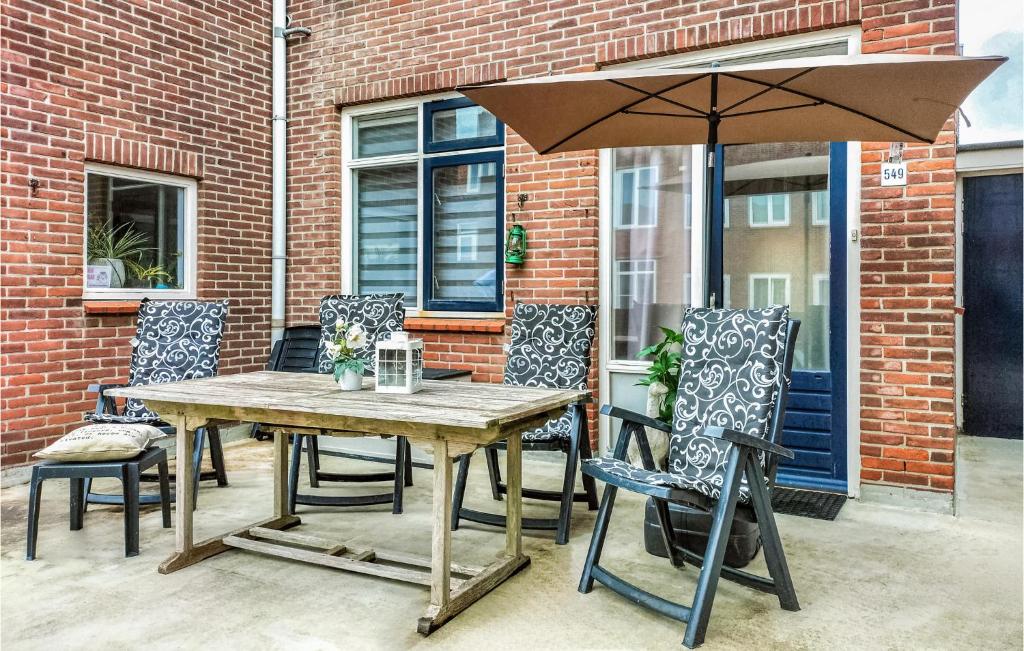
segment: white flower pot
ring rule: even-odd
[[[124,286],[127,276],[125,266],[122,260],[114,258],[97,258],[89,261],[90,265],[105,266],[111,269],[110,280],[110,288],[120,288]]]
[[[362,385],[362,375],[351,370],[344,370],[338,379],[338,384],[341,389],[345,391],[357,391],[361,389]]]

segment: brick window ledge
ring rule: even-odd
[[[434,317],[407,317],[404,323],[404,329],[408,331],[435,332],[455,332],[470,333],[503,334],[505,326],[504,318],[492,319],[438,318]]]
[[[85,314],[90,315],[134,315],[138,313],[140,301],[93,300],[82,301]]]

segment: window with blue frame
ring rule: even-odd
[[[504,125],[484,109],[463,98],[418,103],[380,111],[359,107],[350,117],[350,140],[343,156],[350,187],[349,223],[352,245],[351,285],[353,293],[404,292],[408,308],[429,311],[498,312],[503,310]]]

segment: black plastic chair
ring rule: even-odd
[[[285,328],[281,339],[274,343],[266,368],[269,371],[300,373],[318,373],[318,353],[321,337],[321,327],[317,325],[300,325]],[[272,432],[259,423],[253,423],[250,436],[260,441],[272,437]]]
[[[774,477],[778,456],[792,458],[794,454],[776,443],[781,436],[799,322],[788,319],[788,307],[776,306],[758,310],[722,310],[690,309],[684,314],[682,363],[673,425],[606,404],[601,413],[623,420],[613,457],[584,462],[583,473],[606,483],[578,591],[588,593],[596,580],[632,601],[687,624],[683,644],[692,649],[703,642],[720,577],[778,596],[783,610],[800,610],[771,507],[768,477]],[[673,566],[681,569],[687,560],[701,568],[692,606],[680,605],[650,593],[626,581],[599,564],[616,495],[619,488],[646,495],[655,499],[665,547]],[[738,504],[751,505],[759,524],[770,580],[723,564],[728,538]],[[669,503],[687,504],[713,513],[713,522],[703,557],[676,543],[669,511]],[[668,472],[656,469],[644,427],[650,427],[671,433]],[[625,460],[631,435],[636,437],[645,468],[635,467]]]
[[[228,301],[155,300],[143,299],[139,306],[137,331],[133,341],[128,384],[91,384],[87,391],[98,393],[95,411],[84,416],[87,421],[97,423],[116,423],[151,424],[172,437],[176,432],[175,427],[163,421],[140,400],[126,399],[123,411],[119,412],[114,398],[106,395],[107,389],[161,383],[215,376],[218,370],[220,346],[228,313]],[[215,424],[196,429],[194,441],[194,455],[191,461],[196,501],[198,497],[198,485],[201,480],[215,479],[218,486],[228,486],[220,432]],[[123,495],[98,494],[91,491],[92,478],[85,478],[85,503],[121,505],[125,502]],[[201,460],[207,437],[213,471],[200,472]],[[141,504],[160,503],[159,495],[143,494],[138,497]],[[143,473],[140,480],[148,482],[159,481],[159,476]]]
[[[586,389],[591,362],[591,351],[595,332],[596,308],[592,306],[517,303],[514,309],[511,340],[504,375],[504,384],[514,386]],[[591,511],[597,508],[596,485],[591,477],[583,477],[584,492],[575,492],[577,467],[581,460],[591,459],[591,451],[585,404],[579,403],[570,406],[560,418],[550,421],[544,427],[522,434],[522,449],[527,450],[560,451],[567,455],[562,490],[556,491],[522,488],[522,497],[560,502],[559,516],[555,518],[522,518],[522,528],[556,531],[556,544],[567,544],[573,502],[587,502]],[[496,526],[505,526],[505,516],[462,507],[471,455],[462,455],[453,495],[452,529],[457,530],[461,519]],[[494,500],[501,500],[507,489],[500,476],[497,451],[506,447],[504,441],[484,448]]]
[[[128,558],[139,554],[139,515],[141,471],[156,465],[160,484],[160,492],[157,497],[161,506],[163,528],[171,528],[171,497],[166,449],[150,447],[132,459],[89,462],[62,462],[46,461],[36,464],[32,470],[29,501],[26,546],[26,560],[35,560],[38,534],[38,526],[42,486],[46,479],[70,479],[70,527],[72,531],[81,530],[84,524],[86,483],[95,477],[117,478],[122,482],[124,513],[125,554]]]
[[[402,513],[403,487],[412,485],[412,468],[411,449],[406,437],[396,437],[396,454],[393,471],[370,473],[331,473],[320,470],[320,454],[316,435],[295,433],[293,440],[289,471],[289,513],[294,514],[297,504],[321,506],[353,506],[391,503],[395,514]],[[333,362],[327,357],[325,343],[333,339],[337,322],[361,324],[366,332],[368,345],[356,353],[370,371],[375,365],[375,342],[389,333],[401,330],[404,324],[404,295],[400,293],[393,294],[339,295],[326,296],[321,300],[319,338],[315,371],[322,373],[333,373]],[[303,447],[306,449],[310,488],[318,488],[321,482],[393,482],[393,491],[386,493],[352,496],[336,496],[298,493],[298,478]],[[300,356],[305,360],[307,344],[303,344],[303,351]]]

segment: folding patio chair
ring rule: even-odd
[[[596,580],[634,602],[687,624],[683,644],[692,649],[703,642],[720,576],[754,589],[776,594],[783,610],[800,610],[775,521],[768,490],[779,456],[793,459],[793,453],[775,442],[780,439],[799,322],[788,318],[788,306],[774,306],[763,309],[745,310],[688,309],[684,316],[682,362],[673,425],[607,404],[601,413],[623,420],[613,456],[584,462],[583,473],[606,483],[578,591],[588,594]],[[685,559],[701,568],[692,606],[670,602],[623,580],[599,564],[616,493],[620,488],[646,495],[655,499],[665,546],[674,567],[681,568]],[[771,580],[723,565],[728,535],[738,504],[751,505],[757,517]],[[685,549],[674,539],[668,503],[682,503],[712,512],[713,522],[703,558]],[[644,426],[671,433],[668,472],[659,471],[654,464]],[[625,460],[630,437],[636,436],[645,468],[635,467]]]
[[[98,394],[95,412],[86,414],[85,420],[96,423],[140,423],[154,425],[169,435],[175,435],[175,427],[162,421],[158,415],[146,408],[142,401],[127,398],[123,411],[119,413],[115,399],[106,395],[108,389],[120,387],[163,383],[216,376],[218,370],[220,346],[228,313],[228,301],[158,300],[143,299],[139,305],[137,332],[133,339],[128,384],[92,384],[87,389]],[[221,439],[216,424],[196,429],[194,454],[191,464],[195,484],[194,493],[198,499],[198,484],[199,480],[216,479],[218,486],[228,486]],[[123,496],[91,493],[91,479],[85,479],[85,503],[123,504]],[[208,437],[213,470],[201,473],[200,468],[204,447]],[[159,495],[141,495],[140,504],[160,503]],[[142,474],[142,481],[160,481],[157,475]]]
[[[565,305],[516,303],[513,314],[512,331],[504,375],[504,384],[514,386],[586,389],[591,362],[591,352],[595,331],[596,307],[587,305]],[[560,502],[559,518],[522,518],[522,528],[556,531],[556,544],[567,544],[573,502],[586,502],[591,510],[597,509],[596,485],[591,477],[583,477],[584,493],[574,492],[577,467],[581,459],[591,459],[591,450],[585,404],[578,403],[569,406],[563,415],[540,428],[522,435],[522,449],[527,450],[561,451],[567,455],[562,490],[556,491],[522,488],[522,497]],[[461,519],[497,526],[505,526],[505,516],[462,508],[471,455],[462,455],[453,496],[452,529],[457,530]],[[501,500],[508,487],[501,481],[497,451],[506,447],[505,441],[484,448],[494,500]]]
[[[317,435],[306,433],[294,433],[289,472],[289,512],[294,515],[296,504],[327,506],[350,506],[392,503],[395,515],[402,512],[403,487],[412,485],[412,462],[410,445],[405,437],[396,437],[396,453],[394,471],[374,473],[333,473],[321,471]],[[368,345],[355,353],[371,371],[375,365],[375,343],[389,333],[402,330],[404,323],[404,293],[359,295],[333,295],[322,298],[320,309],[320,338],[317,355],[317,370],[321,373],[333,373],[333,361],[327,356],[325,344],[333,340],[338,322],[362,325],[366,333]],[[389,493],[353,496],[337,496],[301,494],[297,490],[303,444],[306,448],[310,487],[319,488],[319,482],[374,482],[393,481],[393,490]]]

